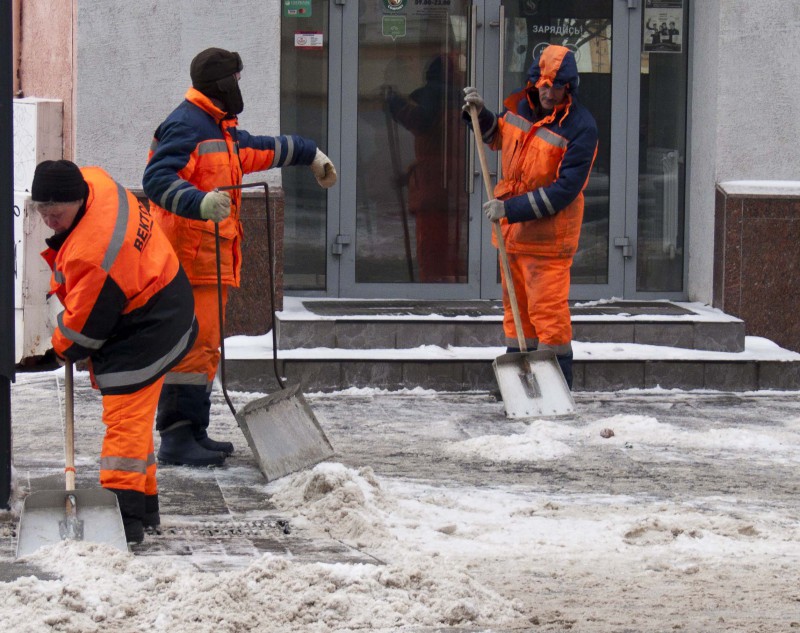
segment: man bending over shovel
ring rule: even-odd
[[[583,191],[587,184],[597,149],[598,131],[593,116],[577,100],[579,78],[574,54],[564,46],[548,45],[529,69],[527,86],[505,98],[503,112],[499,116],[484,108],[484,100],[474,87],[465,88],[465,119],[471,107],[477,108],[481,137],[493,149],[502,151],[502,178],[494,189],[494,199],[484,205],[483,210],[489,220],[500,223],[506,247],[513,285],[519,304],[523,332],[528,349],[549,349],[554,352],[568,385],[572,388],[572,329],[568,303],[571,264],[578,246],[584,207]],[[504,331],[509,352],[519,352],[517,333],[504,280]]]
[[[165,373],[189,351],[197,335],[190,284],[167,239],[140,202],[99,167],[79,167],[68,160],[44,161],[36,166],[31,191],[32,205],[55,234],[46,240],[48,249],[41,253],[53,271],[50,288],[64,306],[51,340],[56,357],[74,362],[88,358],[92,384],[102,392],[102,420],[106,427],[100,462],[100,484],[117,495],[127,542],[141,543],[145,528],[156,529],[160,523],[152,425]]]

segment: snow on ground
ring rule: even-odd
[[[581,415],[577,419],[498,423],[498,404],[481,395],[447,395],[417,390],[400,394],[363,389],[307,396],[329,432],[340,459],[286,477],[264,487],[273,504],[300,530],[316,531],[371,556],[375,564],[307,563],[287,554],[256,556],[241,569],[209,572],[195,569],[190,558],[136,556],[85,543],[60,544],[40,550],[29,560],[57,579],[20,578],[0,585],[0,630],[17,632],[64,631],[84,633],[158,631],[185,633],[258,631],[263,633],[452,630],[487,631],[785,631],[800,630],[800,519],[796,495],[800,488],[800,406],[791,394],[736,396],[730,403],[722,396],[661,392],[625,396],[576,394]]]

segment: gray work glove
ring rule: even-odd
[[[231,200],[230,195],[227,191],[223,192],[217,191],[212,191],[207,193],[203,198],[200,205],[200,213],[202,218],[206,220],[211,220],[217,223],[223,220],[229,216],[231,211]]]
[[[475,87],[467,87],[463,89],[464,95],[464,106],[462,106],[462,110],[468,114],[469,114],[471,106],[475,106],[476,110],[476,115],[480,113],[484,107],[484,100]]]
[[[311,165],[311,170],[320,186],[324,188],[331,188],[337,181],[337,173],[333,163],[321,150],[317,149],[315,157]]]
[[[489,220],[495,222],[506,216],[504,201],[495,199],[487,202],[483,205],[483,212]]]

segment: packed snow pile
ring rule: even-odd
[[[22,633],[52,630],[91,633],[112,630],[116,632],[167,631],[174,633],[198,633],[285,632],[296,631],[319,632],[390,628],[407,625],[440,626],[503,621],[514,614],[512,607],[462,573],[443,578],[436,567],[418,562],[383,565],[300,564],[267,554],[242,571],[219,573],[199,573],[151,558],[138,558],[106,546],[72,541],[41,549],[31,560],[63,576],[58,580],[41,581],[29,576],[0,587],[0,599],[3,604],[3,630]]]
[[[384,524],[392,505],[369,467],[356,472],[339,464],[322,464],[311,470],[276,481],[275,504],[292,511],[297,520],[307,519],[322,527],[333,537],[381,553],[374,564],[338,564],[304,563],[268,554],[256,560],[244,570],[204,573],[157,558],[139,558],[106,546],[81,542],[62,543],[43,548],[26,560],[59,578],[47,582],[28,576],[0,586],[2,629],[21,633],[53,630],[89,633],[112,630],[116,632],[167,631],[171,633],[313,632],[395,629],[408,626],[429,627],[512,624],[522,616],[520,606],[499,596],[456,564],[402,545]]]
[[[323,463],[310,470],[276,481],[271,500],[276,506],[296,517],[304,517],[320,526],[333,537],[347,542],[356,547],[376,546],[390,538],[385,523],[387,501],[372,469],[367,466],[356,471],[334,463]]]

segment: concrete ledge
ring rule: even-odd
[[[764,390],[800,391],[800,362],[743,361],[738,363],[635,360],[613,361],[575,361],[573,390],[577,392],[661,388],[668,389],[746,392]],[[279,371],[289,384],[301,384],[304,392],[330,392],[356,387],[368,387],[392,390],[420,388],[442,391],[494,391],[497,387],[490,360],[441,360],[377,361],[349,360],[307,361],[296,359],[279,361]],[[226,382],[228,390],[270,393],[280,389],[273,372],[271,360],[240,360],[227,362]]]

